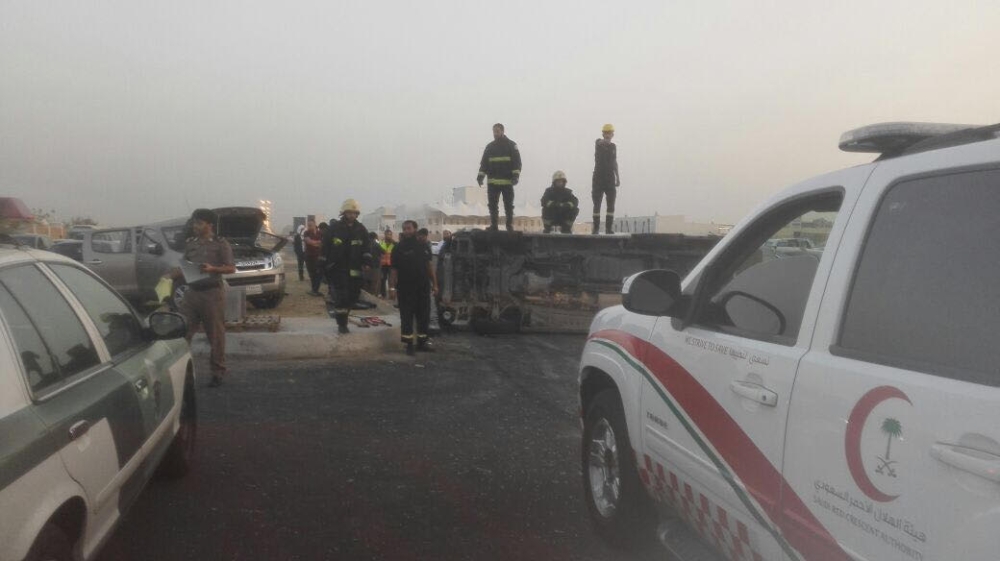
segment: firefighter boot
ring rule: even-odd
[[[488,231],[494,232],[498,231],[498,227],[499,215],[491,212],[490,217],[491,224]]]
[[[593,218],[593,222],[592,235],[598,235],[600,232],[600,214],[595,214]]]
[[[605,228],[606,234],[613,234],[613,228],[614,216],[610,214],[606,216],[606,224]]]
[[[336,314],[336,319],[338,326],[338,333],[343,334],[349,333],[348,324],[348,314],[340,314]]]
[[[415,352],[414,345],[412,341],[411,341],[406,344],[406,354],[409,356],[414,356]]]
[[[507,214],[506,219],[506,231],[508,232],[512,232],[514,231],[513,222],[513,217]]]

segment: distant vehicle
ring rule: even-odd
[[[179,218],[144,226],[90,231],[85,234],[82,247],[82,262],[128,298],[139,304],[156,300],[155,287],[164,273],[180,264],[187,239],[192,236],[189,218]],[[284,296],[286,283],[283,262],[279,251],[288,241],[283,237],[263,232],[264,214],[259,209],[251,207],[230,207],[215,209],[219,216],[218,234],[229,241],[233,249],[237,272],[223,277],[230,287],[240,287],[246,292],[247,300],[259,308],[273,308],[280,304]],[[175,289],[172,303],[176,306],[183,299],[187,286],[180,283]]]
[[[53,244],[52,240],[47,236],[36,234],[14,234],[11,237],[21,244],[34,249],[40,249],[45,250],[50,248]]]
[[[83,261],[83,242],[80,240],[62,240],[54,243],[49,249],[49,251],[68,257],[76,261],[81,262]]]
[[[582,469],[587,507],[598,531],[614,539],[625,539],[649,513],[648,498],[677,515],[662,534],[674,550],[713,547],[730,559],[879,561],[889,559],[995,560],[1000,543],[1000,421],[1000,313],[1000,250],[990,243],[1000,210],[1000,126],[892,124],[867,127],[843,135],[841,148],[880,151],[875,162],[815,177],[789,188],[742,221],[683,279],[675,270],[648,270],[629,277],[622,288],[623,305],[603,310],[594,320],[581,358],[579,394],[583,416]],[[804,216],[830,226],[825,250],[769,243],[768,239],[800,223]],[[770,260],[760,251],[776,249],[800,252]]]
[[[93,225],[77,225],[69,228],[66,233],[66,238],[73,240],[82,240],[86,233],[94,231],[98,229],[98,227]]]
[[[143,321],[121,297],[82,265],[50,252],[2,248],[0,254],[0,435],[0,559],[38,561],[91,560],[154,473],[179,478],[190,470],[196,435],[195,372],[185,336],[185,320],[177,314],[158,311]]]

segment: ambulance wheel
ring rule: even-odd
[[[185,384],[183,399],[180,415],[180,426],[160,466],[159,472],[164,478],[173,479],[182,477],[188,473],[193,463],[197,429],[197,416],[195,394],[193,378],[189,375]]]
[[[25,559],[27,561],[73,561],[72,545],[65,531],[55,524],[49,522],[43,528]]]
[[[595,396],[586,411],[582,447],[582,467],[584,494],[589,514],[597,532],[608,541],[619,546],[633,545],[643,536],[642,532],[648,530],[648,535],[652,537],[657,515],[640,482],[634,451],[630,444],[620,397],[615,390],[607,389]]]

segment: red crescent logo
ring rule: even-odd
[[[861,491],[872,500],[880,502],[889,502],[896,499],[899,495],[889,495],[884,493],[877,488],[866,473],[861,455],[861,445],[860,441],[864,427],[868,418],[876,406],[889,399],[898,398],[912,404],[907,395],[897,388],[890,386],[879,386],[866,393],[855,405],[849,417],[845,438],[845,454],[850,472]]]

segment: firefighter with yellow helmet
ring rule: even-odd
[[[602,128],[602,138],[595,140],[595,166],[593,176],[592,192],[593,206],[593,225],[592,234],[598,234],[600,230],[600,219],[602,199],[606,199],[607,203],[606,220],[606,233],[611,234],[613,229],[616,195],[620,182],[617,159],[617,147],[612,141],[615,131],[613,124],[605,124]]]
[[[348,317],[351,310],[358,301],[364,280],[363,272],[371,266],[370,240],[367,229],[358,221],[360,214],[360,206],[355,199],[347,199],[342,206],[339,220],[332,221],[323,242],[323,254],[326,259],[326,269],[333,291],[332,295],[336,321],[340,333],[348,333]]]

